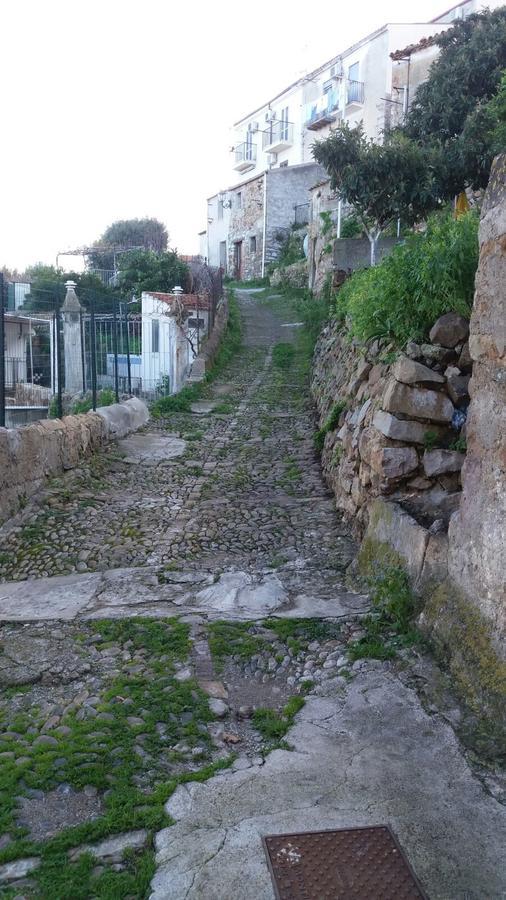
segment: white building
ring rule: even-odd
[[[429,22],[389,23],[367,36],[295,82],[260,106],[234,123],[231,132],[231,175],[228,187],[207,199],[207,255],[210,265],[221,266],[226,271],[231,256],[230,237],[230,193],[236,193],[240,186],[267,170],[313,162],[311,145],[317,140],[325,138],[335,126],[345,121],[351,125],[362,122],[367,136],[381,142],[384,131],[402,121],[418,84],[425,80],[431,63],[438,51],[431,38],[458,20],[488,7],[494,9],[503,5],[505,0],[464,0]],[[426,57],[408,79],[410,63],[405,55],[399,56],[399,51],[426,42]]]
[[[201,295],[152,292],[142,292],[142,348],[141,371],[141,390],[144,395],[164,394],[173,394],[181,390],[203,338],[207,334],[209,301],[207,297]]]

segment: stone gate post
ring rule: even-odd
[[[62,307],[63,329],[64,357],[65,381],[64,387],[67,394],[74,394],[83,391],[82,352],[82,340],[80,316],[82,308],[75,292],[76,283],[70,280],[66,284],[66,296]]]

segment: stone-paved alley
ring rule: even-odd
[[[370,602],[346,572],[357,550],[323,482],[313,440],[314,422],[307,384],[307,356],[300,351],[296,315],[287,300],[239,291],[244,345],[190,410],[175,411],[49,484],[29,506],[0,530],[0,788],[5,799],[0,816],[0,897],[79,898],[173,898],[177,900],[261,900],[274,897],[260,836],[275,832],[390,823],[431,900],[506,898],[503,850],[506,833],[506,794],[495,774],[468,757],[455,733],[461,715],[443,674],[420,649],[399,647],[395,658],[365,660],[357,650]]]

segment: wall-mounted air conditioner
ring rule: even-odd
[[[260,127],[258,122],[252,122],[248,124],[248,132],[253,133],[258,132],[259,128]]]
[[[341,79],[343,76],[341,65],[338,63],[333,65],[330,69],[329,78],[332,79]]]

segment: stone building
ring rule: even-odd
[[[249,279],[263,277],[270,263],[276,260],[284,238],[288,235],[295,221],[296,209],[307,203],[308,192],[313,183],[322,176],[323,170],[314,163],[269,169],[254,177],[231,188],[224,194],[229,212],[228,239],[228,272],[238,279]]]

